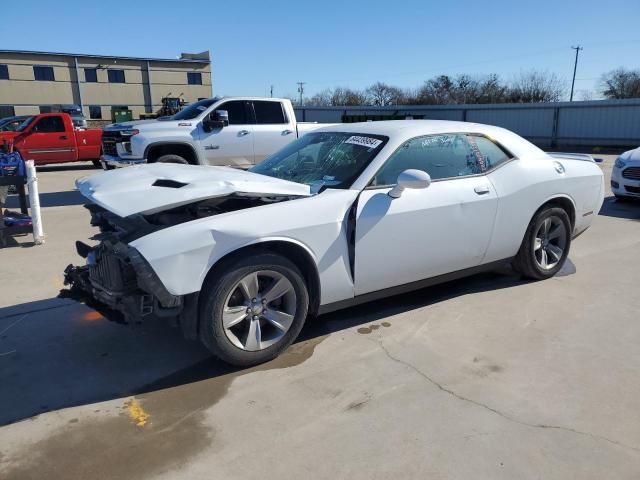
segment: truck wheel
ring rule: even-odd
[[[568,255],[571,242],[571,222],[565,210],[557,207],[548,207],[539,211],[533,218],[528,227],[519,251],[513,263],[514,269],[526,277],[538,280],[546,279],[555,275],[562,267]]]
[[[159,157],[156,161],[158,163],[170,163],[185,164],[189,164],[189,163],[186,159],[181,156],[174,154],[166,154],[168,155],[163,155]]]
[[[98,168],[102,168],[102,164],[101,164],[100,160],[93,159],[92,162],[94,166],[94,167]]]
[[[244,367],[259,364],[277,357],[296,339],[306,319],[309,303],[307,287],[299,270],[291,261],[277,254],[261,253],[239,258],[206,281],[200,293],[199,321],[201,340],[212,353],[227,363]]]

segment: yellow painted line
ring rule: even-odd
[[[125,403],[130,418],[137,426],[141,428],[145,426],[150,416],[142,407],[140,403],[134,398],[132,398]]]

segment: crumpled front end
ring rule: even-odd
[[[153,230],[153,226],[142,219],[122,219],[94,205],[88,206],[92,213],[92,225],[101,227],[101,241],[95,248],[78,241],[76,244],[77,253],[86,260],[86,265],[80,266],[69,265],[64,271],[65,285],[70,285],[72,296],[82,297],[101,304],[113,310],[121,312],[126,322],[140,322],[142,318],[151,314],[162,317],[178,316],[183,308],[183,296],[170,295],[149,264],[137,250],[125,241]]]
[[[138,323],[146,316],[152,314],[163,317],[179,316],[183,306],[182,297],[171,295],[164,287],[149,265],[135,249],[122,243],[111,244],[110,242],[104,242],[94,249],[77,241],[77,253],[86,252],[88,248],[87,265],[81,266],[68,265],[64,273],[65,285],[70,285],[73,292],[82,296],[87,296],[113,310],[119,311],[124,315],[125,321]]]

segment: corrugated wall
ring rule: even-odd
[[[474,122],[500,126],[513,131],[543,147],[600,146],[604,147],[609,146],[619,147],[640,145],[640,99],[628,100],[595,101],[585,102],[564,102],[540,104],[447,105],[441,106],[342,107],[304,107],[295,109],[298,120],[332,123],[341,122],[344,115],[373,116],[387,115],[396,116],[421,116],[426,119],[453,120]]]

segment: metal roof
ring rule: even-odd
[[[182,54],[183,56],[188,55],[188,58],[161,58],[139,57],[120,56],[110,55],[83,54],[75,53],[53,52],[21,50],[14,50],[0,49],[0,54],[17,54],[40,55],[48,55],[74,57],[106,59],[118,59],[123,60],[146,61],[173,62],[196,63],[211,63],[208,51],[197,54]],[[193,58],[201,55],[204,58]],[[204,57],[206,53],[206,59]]]

